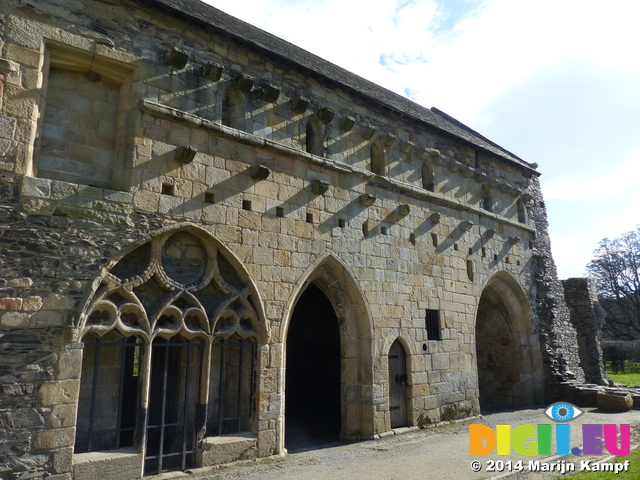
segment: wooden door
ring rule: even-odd
[[[403,427],[407,425],[407,384],[406,361],[406,354],[404,348],[397,339],[392,345],[389,351],[388,358],[389,382],[389,395],[391,423],[391,428]]]

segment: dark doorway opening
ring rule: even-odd
[[[290,452],[301,451],[320,447],[339,439],[341,419],[340,335],[337,317],[330,301],[319,288],[311,284],[298,300],[291,319],[286,341],[286,365],[285,446]]]

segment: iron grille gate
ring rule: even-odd
[[[168,340],[153,341],[149,408],[147,428],[147,440],[145,462],[145,473],[159,473],[173,469],[184,469],[193,466],[193,459],[197,446],[197,432],[198,428],[197,407],[200,389],[200,383],[203,348],[203,344],[195,341],[183,342],[174,339]]]
[[[212,370],[217,369],[217,391],[212,381],[211,392],[212,396],[217,394],[217,398],[210,397],[209,407],[211,411],[207,427],[208,435],[221,435],[249,430],[253,412],[254,370],[255,343],[244,340],[234,341],[225,340],[221,343],[214,343],[212,351]],[[213,370],[212,374],[216,374]]]
[[[88,359],[84,364],[86,370],[83,371],[80,397],[88,397],[86,401],[79,401],[77,431],[76,436],[75,453],[81,453],[102,450],[116,449],[133,445],[133,438],[136,419],[135,415],[136,409],[130,407],[137,405],[139,393],[139,374],[140,360],[144,354],[144,345],[135,337],[124,338],[111,334],[102,338],[91,335],[84,341],[84,354]]]

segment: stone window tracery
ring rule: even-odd
[[[149,404],[149,414],[131,420],[127,425],[127,438],[133,438],[133,430],[147,429],[147,470],[160,471],[168,465],[187,467],[198,442],[206,435],[217,435],[252,430],[254,372],[258,318],[246,285],[224,255],[200,234],[187,229],[161,235],[140,246],[125,256],[106,274],[85,311],[82,333],[85,344],[82,381],[85,386],[79,400],[79,412],[88,412],[97,401],[107,402],[102,415],[109,417],[105,422],[112,426],[119,422],[116,404],[123,401],[123,389],[118,390],[113,399],[97,399],[98,390],[86,386],[93,381],[92,369],[118,370],[125,360],[117,360],[118,352],[105,350],[99,360],[94,351],[101,342],[107,342],[126,352],[132,351],[129,345],[136,347],[136,379],[141,395],[124,399],[137,405]],[[102,450],[102,444],[87,444],[83,437],[90,414],[83,414],[78,421],[79,433],[76,443],[76,452]],[[208,392],[202,390],[201,378],[210,378]],[[132,444],[132,440],[127,444],[111,443],[103,448],[115,448]],[[206,418],[197,415],[199,410],[209,412]],[[176,394],[162,393],[168,391],[169,383]],[[172,437],[172,444],[167,444],[168,436]]]

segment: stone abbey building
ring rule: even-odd
[[[550,252],[545,209],[535,164],[527,163],[437,109],[426,109],[196,0],[3,0],[0,13],[0,479],[123,479],[280,453],[306,435],[326,439],[367,439],[403,426],[419,426],[476,415],[482,407],[540,404],[555,399],[566,382],[599,381],[582,368],[577,337]]]

